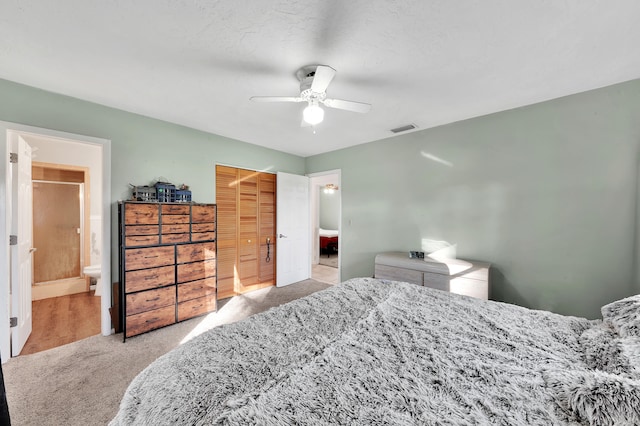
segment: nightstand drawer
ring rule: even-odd
[[[423,284],[423,273],[419,271],[389,266],[376,264],[375,267],[375,277],[377,278],[384,279],[407,282],[416,284],[421,285]]]
[[[450,287],[450,277],[447,275],[438,274],[425,272],[423,276],[423,285],[427,287],[445,291],[449,291]]]
[[[452,278],[449,284],[450,286],[449,292],[459,294],[482,299],[488,299],[489,290],[488,285],[488,281],[484,280],[469,279],[467,278],[460,277],[456,278]]]

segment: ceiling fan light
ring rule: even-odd
[[[324,110],[316,104],[310,104],[304,109],[303,113],[303,117],[304,121],[311,125],[316,125],[323,121],[324,115]]]

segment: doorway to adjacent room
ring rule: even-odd
[[[311,266],[313,279],[331,284],[336,284],[340,282],[341,247],[340,240],[341,207],[340,170],[310,174],[311,196],[311,215],[312,248]]]

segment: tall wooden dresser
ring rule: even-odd
[[[194,317],[217,309],[216,220],[216,204],[168,203],[125,201],[118,204],[120,260],[119,267],[120,318],[124,339],[155,329]]]

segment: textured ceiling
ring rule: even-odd
[[[75,0],[37,1],[3,0],[0,4],[0,77],[5,79],[302,156],[307,156],[393,136],[389,130],[412,122],[422,129],[639,78],[640,2],[636,0],[603,1],[587,0],[525,1],[503,0],[348,0],[219,0],[136,0]],[[326,94],[330,97],[372,103],[372,109],[367,115],[327,109],[324,122],[314,129],[300,127],[303,104],[250,102],[251,95],[298,96],[297,68],[311,64],[328,64],[338,71]]]

